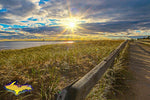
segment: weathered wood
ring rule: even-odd
[[[124,42],[117,47],[111,54],[100,63],[84,76],[79,80],[73,84],[72,85],[67,91],[65,95],[67,99],[56,99],[59,100],[84,100],[90,91],[100,79],[104,73],[105,73],[108,68],[109,67],[111,66],[115,58],[119,53],[125,46],[127,42],[126,40],[125,42]]]

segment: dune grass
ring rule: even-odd
[[[128,80],[132,80],[133,78],[133,77],[127,65],[128,65],[128,51],[129,45],[127,45],[116,59],[115,58],[114,66],[113,66],[106,71],[106,72],[100,81],[96,85],[89,94],[86,99],[87,100],[125,100],[125,94],[127,94],[126,92],[130,90],[130,85],[128,84]]]
[[[34,47],[25,49],[17,50],[1,50],[0,53],[0,100],[28,100],[32,99],[41,100],[49,100],[53,99],[54,94],[75,80],[81,77],[94,67],[116,48],[123,40],[101,40],[99,41],[84,41],[71,44],[61,44],[47,45],[38,47]],[[31,92],[27,92],[19,95],[20,96],[16,96],[12,93],[8,92],[4,89],[4,85],[5,85],[15,80],[17,80],[19,85],[20,84],[28,84],[32,85],[33,89]]]

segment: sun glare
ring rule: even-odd
[[[68,29],[75,29],[76,28],[78,23],[78,19],[74,18],[68,18],[66,19],[62,22],[63,26],[67,28]]]
[[[73,28],[77,25],[73,22],[70,22],[68,25],[68,27]]]

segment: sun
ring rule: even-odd
[[[85,22],[80,16],[68,16],[70,17],[60,19],[59,24],[59,25],[63,30],[59,32],[59,35],[58,33],[55,39],[61,37],[61,36],[68,39],[74,39],[75,37],[80,38],[78,36],[79,32],[77,31],[84,30],[89,31],[81,27],[81,24]]]
[[[63,30],[58,33],[55,39],[64,35],[68,38],[72,37],[73,39],[74,37],[75,36],[79,36],[77,35],[81,33],[80,30],[91,31],[87,29],[82,27],[82,24],[86,23],[88,20],[86,22],[85,18],[87,14],[88,16],[88,13],[91,9],[91,7],[86,10],[86,11],[82,13],[78,12],[80,13],[77,12],[76,14],[72,14],[72,11],[70,6],[70,2],[71,1],[67,0],[67,5],[68,11],[67,9],[68,17],[63,17],[59,19],[58,23],[59,27],[61,27]]]
[[[68,22],[68,27],[73,28],[77,27],[76,26],[76,23],[72,22],[70,22],[69,24]]]
[[[62,23],[63,26],[68,29],[76,29],[79,22],[77,18],[66,18],[68,19],[64,19]]]

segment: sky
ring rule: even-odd
[[[0,0],[0,39],[25,39],[40,38],[55,39],[70,38],[75,39],[82,38],[89,39],[87,38],[99,39],[103,39],[112,38],[110,39],[119,38],[124,38],[142,36],[146,36],[150,35],[150,0]],[[74,24],[74,27],[70,27],[70,22]]]

